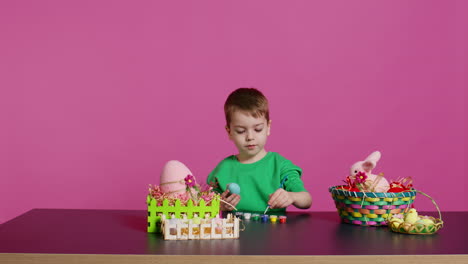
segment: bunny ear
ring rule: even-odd
[[[370,161],[374,163],[374,168],[375,166],[375,164],[379,161],[381,157],[381,153],[378,151],[376,151],[372,153],[364,160],[366,161]]]
[[[362,164],[362,168],[363,168],[365,172],[369,173],[374,167],[375,169],[376,164],[373,162],[368,160],[366,161]]]

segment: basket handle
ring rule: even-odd
[[[425,193],[421,191],[417,190],[415,190],[416,192],[421,194],[429,198],[435,206],[439,214],[439,219],[442,220],[441,212],[439,208],[434,199]]]

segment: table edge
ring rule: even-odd
[[[452,255],[289,255],[204,255],[127,255],[105,254],[46,254],[24,253],[0,253],[0,263],[35,263],[40,264],[45,263],[56,264],[70,262],[88,263],[93,264],[112,263],[116,264],[125,263],[134,263],[139,264],[154,263],[158,261],[180,264],[193,263],[213,264],[226,263],[252,263],[267,262],[273,264],[283,264],[287,261],[293,261],[298,264],[303,263],[330,263],[363,264],[363,262],[376,261],[383,264],[406,263],[453,263],[457,264],[468,263],[468,254]]]

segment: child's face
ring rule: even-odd
[[[239,111],[234,111],[231,116],[231,123],[226,129],[229,135],[229,137],[234,143],[239,151],[239,155],[246,158],[252,158],[256,156],[260,153],[263,153],[267,138],[270,134],[271,121],[267,121],[265,117],[263,116],[256,118],[245,112]]]

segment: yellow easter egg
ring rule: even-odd
[[[423,224],[427,226],[434,225],[434,223],[431,219],[425,218],[419,220],[416,222],[421,222]]]
[[[414,223],[416,225],[425,225],[423,220],[419,220]]]

